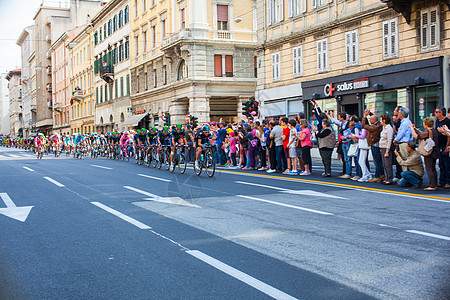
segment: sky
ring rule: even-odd
[[[24,28],[34,24],[33,17],[44,0],[0,0],[0,28],[2,28],[0,31],[0,73],[4,73],[17,68],[21,68],[20,47],[15,43]],[[59,2],[66,2],[66,0],[45,0],[45,5],[50,6],[59,5]]]

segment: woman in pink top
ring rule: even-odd
[[[312,174],[311,173],[310,169],[311,163],[311,149],[312,145],[310,136],[310,132],[308,128],[308,124],[306,120],[302,119],[300,122],[301,131],[298,135],[298,137],[301,142],[302,159],[303,159],[305,170],[299,174],[303,176]]]
[[[230,139],[230,154],[232,162],[233,167],[236,167],[237,164],[236,159],[236,144],[237,142],[235,136],[234,138],[235,132],[231,132],[229,133]]]
[[[362,170],[362,174],[363,176],[357,181],[360,182],[366,182],[373,178],[372,177],[370,172],[367,167],[366,162],[368,154],[368,150],[369,152],[370,148],[368,145],[367,139],[367,135],[368,131],[366,129],[362,129],[359,133],[360,134],[352,134],[351,137],[353,139],[357,139],[358,143],[358,147],[360,152],[359,157],[358,163],[360,166]],[[359,122],[359,118],[355,117],[351,117],[356,123]]]

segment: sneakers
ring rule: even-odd
[[[378,183],[382,181],[381,178],[374,178],[369,180],[367,181],[373,183]]]
[[[282,174],[286,174],[284,175],[289,174],[290,171],[291,170],[287,169],[285,171],[284,170]]]
[[[384,174],[380,176],[380,178],[383,182],[384,181],[386,180],[386,176]]]
[[[173,171],[174,169],[174,164],[171,164],[170,167],[170,171]]]
[[[198,169],[200,168],[199,162],[197,159],[195,162],[195,168]]]
[[[293,170],[289,172],[288,175],[298,175],[298,174],[297,170]]]
[[[393,182],[396,183],[401,180],[398,178],[393,178]]]
[[[243,168],[241,169],[243,170],[249,170],[251,168],[245,167]]]
[[[309,171],[303,171],[298,175],[302,176],[306,176],[311,175],[311,172]]]
[[[369,179],[365,178],[361,178],[356,181],[361,182],[366,182],[371,181]]]
[[[355,176],[351,178],[351,180],[356,181],[362,178],[358,176]]]
[[[340,176],[337,178],[344,179],[349,179],[352,177],[350,175],[346,174]]]
[[[265,169],[266,168],[262,167],[257,170],[259,171],[264,171]]]
[[[265,171],[268,173],[273,173],[277,171],[274,169],[269,169]]]

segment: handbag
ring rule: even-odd
[[[349,157],[356,157],[357,155],[358,148],[358,144],[354,143],[350,145],[347,155]]]
[[[435,148],[435,143],[433,139],[433,135],[431,130],[427,130],[429,131],[429,137],[426,139],[424,139],[420,140],[417,152],[423,156],[428,156],[432,153],[434,146]]]

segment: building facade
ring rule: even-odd
[[[0,75],[0,134],[7,135],[11,134],[10,133],[10,122],[9,115],[10,117],[9,99],[9,95],[8,82],[6,78],[7,77],[7,73],[3,73],[1,74]]]
[[[69,40],[66,46],[66,51],[68,51],[69,61],[68,89],[70,92],[68,98],[68,109],[70,106],[70,133],[77,133],[87,134],[95,132],[94,122],[95,106],[93,98],[94,91],[93,76],[93,58],[92,54],[93,48],[93,42],[92,35],[93,29],[92,25],[88,24],[79,28]]]
[[[262,42],[257,49],[258,57],[264,77],[258,79],[257,98],[263,102],[263,111],[266,117],[295,114],[299,111],[305,111],[307,116],[311,117],[308,100],[314,99],[322,109],[337,112],[344,111],[350,114],[361,114],[366,107],[378,114],[391,113],[397,105],[409,107],[414,121],[419,125],[424,117],[432,115],[437,105],[449,105],[449,67],[450,41],[449,37],[450,17],[449,6],[443,1],[411,1],[410,7],[403,12],[392,9],[394,1],[365,0],[357,1],[329,0],[325,1],[287,0],[260,0],[258,4],[258,35]],[[297,84],[297,93],[287,93],[284,89]],[[291,109],[290,101],[297,103]],[[276,98],[277,94],[287,96]],[[279,107],[286,107],[282,112]]]
[[[127,129],[125,122],[131,114],[130,87],[130,63],[129,46],[130,30],[129,1],[121,0],[112,0],[92,19],[93,33],[93,52],[95,99],[95,126],[97,131],[104,132]]]
[[[130,36],[131,76],[131,98],[134,114],[148,118],[146,122],[138,123],[139,116],[132,125],[142,127],[158,125],[162,116],[166,115],[172,123],[186,123],[186,115],[195,115],[200,123],[221,118],[229,122],[236,121],[238,117],[242,117],[242,103],[253,97],[256,83],[254,47],[256,46],[256,8],[254,1],[212,0],[151,1],[131,0],[130,5],[131,31]]]
[[[23,107],[22,102],[22,96],[21,73],[21,69],[10,70],[6,76],[6,80],[8,80],[9,98],[9,123],[10,133],[12,137],[17,137],[23,133],[23,118],[22,111]]]

